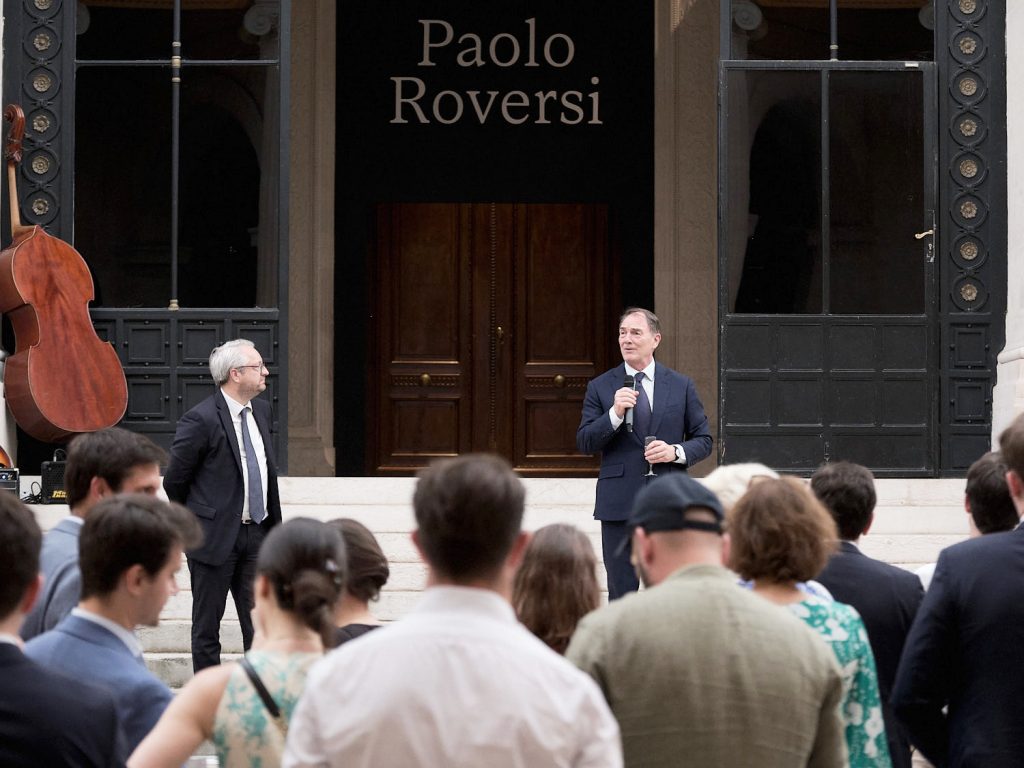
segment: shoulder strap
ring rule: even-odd
[[[240,664],[266,708],[271,717],[275,722],[284,734],[287,734],[287,724],[282,716],[279,708],[268,691],[251,663],[245,655],[240,661]]]

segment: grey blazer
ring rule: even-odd
[[[65,518],[44,536],[40,557],[40,571],[44,578],[42,591],[32,609],[27,615],[20,632],[22,638],[26,641],[53,628],[76,607],[80,599],[81,575],[78,564],[79,554],[79,535],[82,527],[81,523]]]

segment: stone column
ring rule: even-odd
[[[290,476],[333,476],[335,464],[334,440],[334,312],[335,52],[336,6],[334,0],[304,0],[292,4],[292,44],[289,229],[288,442]]]
[[[1007,192],[1008,214],[1006,346],[998,356],[997,381],[993,393],[993,448],[998,447],[998,435],[1016,416],[1024,412],[1024,93],[1016,87],[1024,85],[1024,54],[1015,42],[1024,44],[1024,4],[1009,1],[1006,5],[1007,77]]]
[[[659,349],[658,360],[694,378],[717,444],[718,437],[717,206],[717,105],[719,17],[719,0],[655,0],[655,309],[662,321],[664,340]],[[704,475],[716,466],[715,455],[695,467],[694,475]]]

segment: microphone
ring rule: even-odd
[[[634,415],[632,407],[625,410],[624,421],[626,430],[629,434],[633,432],[634,424]],[[634,377],[630,375],[626,375],[625,378],[624,386],[635,390],[635,381]]]

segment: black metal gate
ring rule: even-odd
[[[722,61],[720,73],[720,226],[719,249],[720,374],[720,462],[759,461],[784,471],[808,472],[827,461],[845,459],[862,463],[880,475],[929,476],[937,472],[938,392],[936,256],[936,67],[928,62],[768,61]]]

